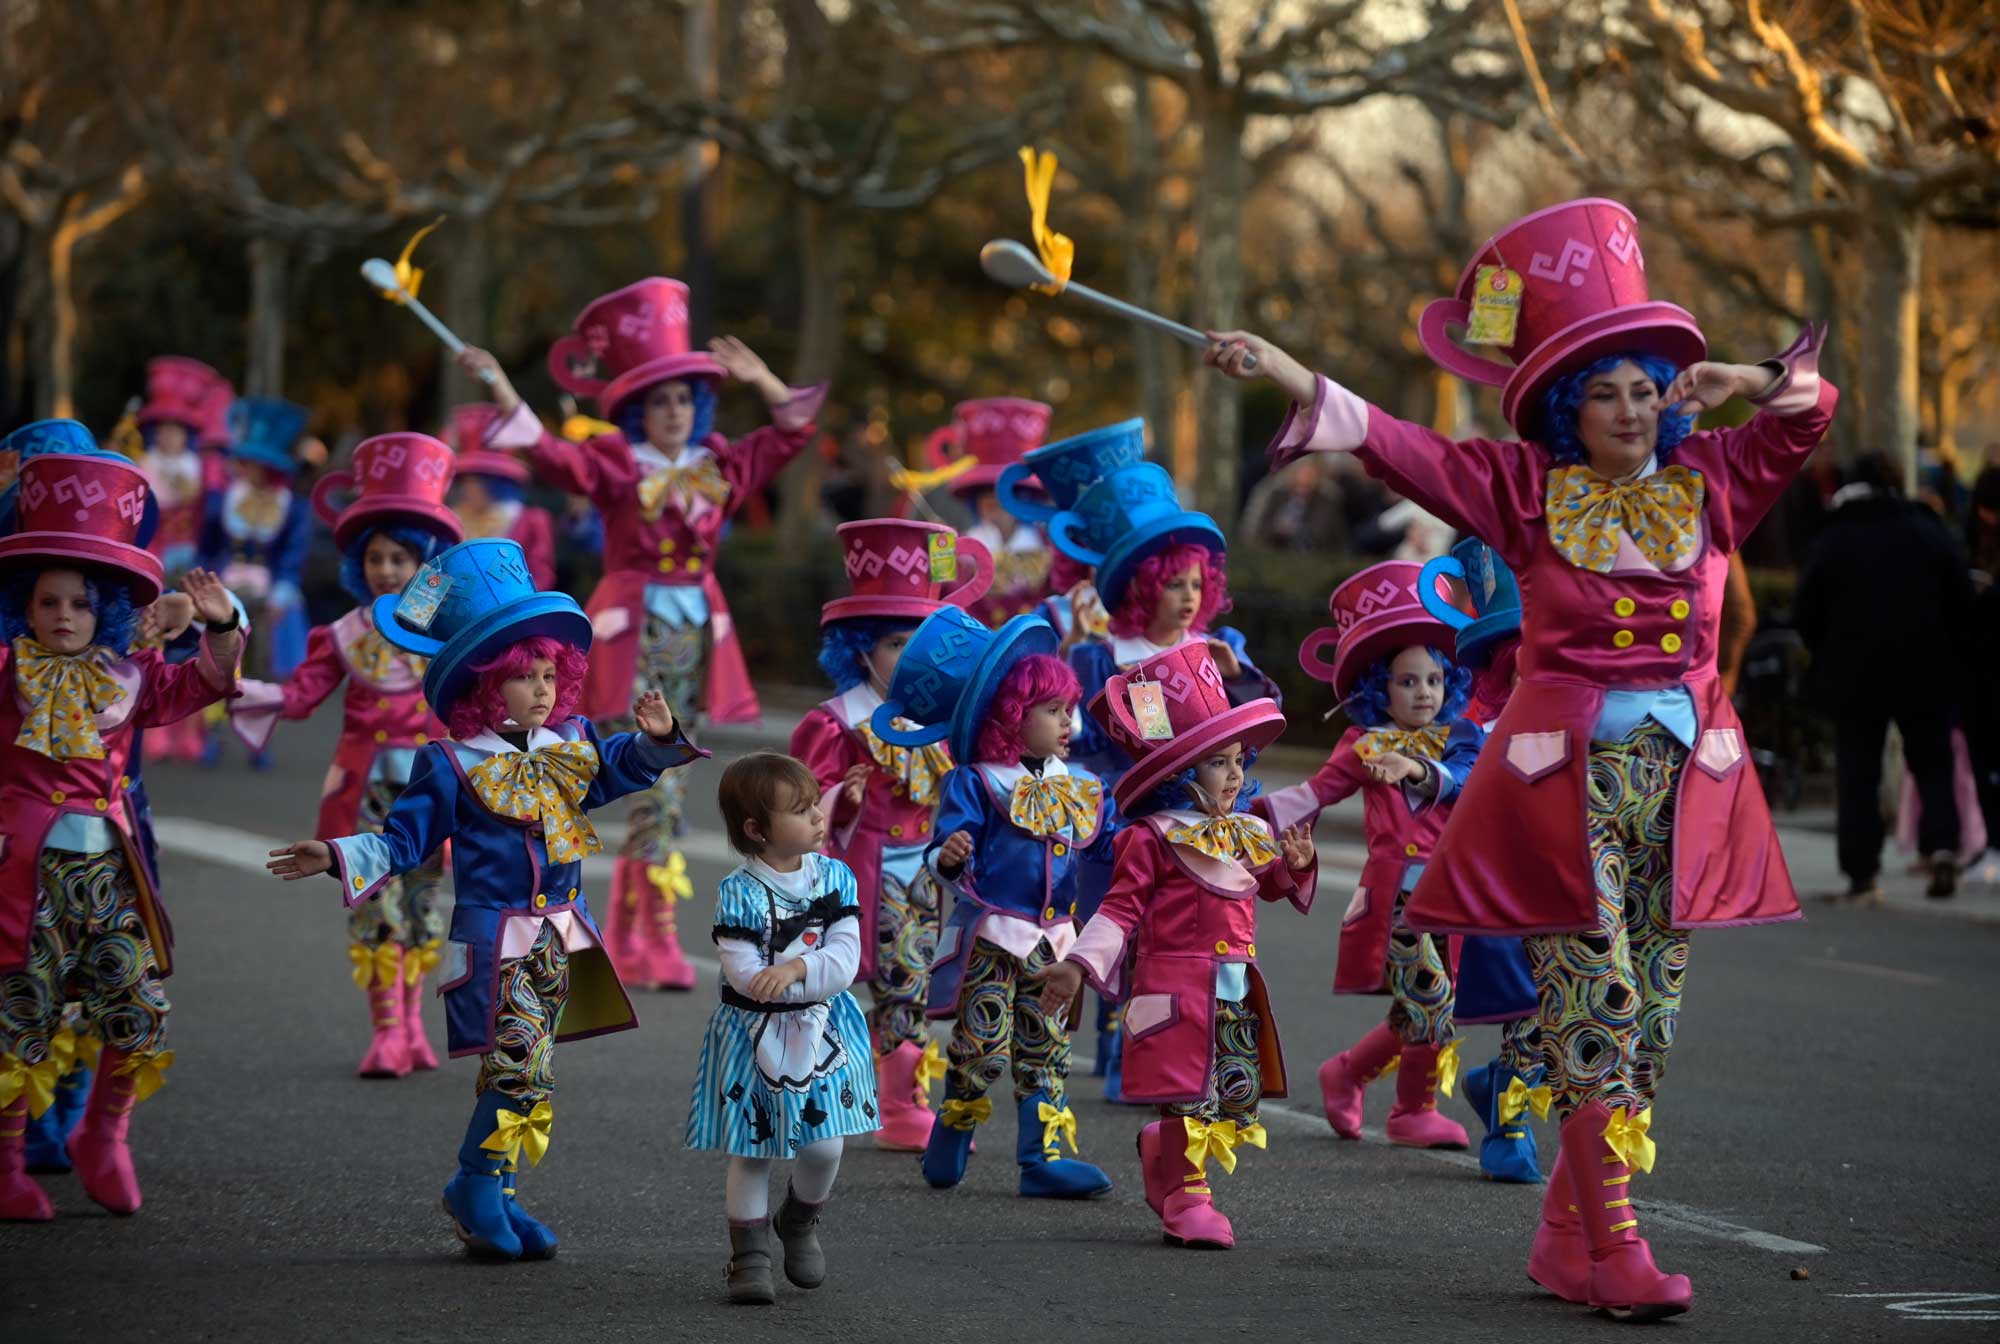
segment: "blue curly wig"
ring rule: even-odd
[[[1377,661],[1364,672],[1357,687],[1342,703],[1351,722],[1368,729],[1391,725],[1388,696],[1388,683],[1393,655]],[[1469,700],[1472,678],[1471,670],[1460,666],[1439,649],[1427,646],[1427,651],[1444,671],[1445,694],[1443,702],[1433,722],[1447,723],[1462,715]]]
[[[512,503],[521,501],[526,497],[523,484],[508,477],[473,471],[460,470],[456,473],[456,479],[462,480],[472,476],[478,477],[488,497],[496,503]]]
[[[693,418],[687,442],[690,447],[702,444],[712,430],[717,394],[713,381],[706,378],[690,378],[682,380],[669,379],[661,381],[685,381],[690,388],[693,400]],[[657,383],[630,396],[620,408],[616,422],[629,443],[638,444],[646,442],[643,425],[646,398]]]
[[[411,552],[420,564],[432,558],[444,548],[444,544],[434,535],[419,529],[405,526],[370,528],[352,543],[342,555],[339,580],[342,589],[360,605],[372,604],[375,596],[366,578],[364,559],[369,540],[380,534]]]
[[[1138,819],[1163,810],[1195,806],[1191,788],[1196,776],[1195,767],[1191,766],[1157,786],[1124,812],[1129,819]],[[1247,751],[1244,764],[1245,780],[1231,811],[1238,813],[1248,813],[1252,801],[1262,794],[1261,784],[1250,774],[1261,752]]]
[[[136,614],[129,587],[114,580],[95,576],[88,571],[84,572],[87,591],[98,622],[93,644],[109,648],[121,658],[129,653],[136,623]],[[23,636],[33,638],[26,612],[41,570],[27,569],[16,574],[0,586],[0,631],[9,642]],[[51,564],[47,568],[66,568],[60,564]]]
[[[1585,389],[1590,380],[1630,361],[1649,376],[1662,396],[1680,371],[1673,363],[1656,355],[1633,353],[1608,355],[1555,381],[1543,394],[1539,403],[1536,437],[1542,441],[1558,465],[1582,464],[1587,458],[1576,429]],[[1666,466],[1674,449],[1689,435],[1695,422],[1692,416],[1662,412],[1658,421],[1655,461],[1658,466]]]
[[[866,657],[881,640],[891,635],[914,630],[920,622],[906,618],[857,617],[828,623],[823,629],[818,664],[838,693],[844,693],[867,679]]]

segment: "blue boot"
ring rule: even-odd
[[[503,1187],[502,1169],[507,1160],[507,1153],[486,1148],[483,1144],[500,1129],[499,1112],[521,1113],[520,1108],[499,1092],[489,1091],[479,1095],[458,1155],[459,1170],[444,1189],[443,1204],[468,1252],[482,1258],[518,1259],[523,1253],[523,1246],[509,1219]]]
[[[1115,1049],[1118,1024],[1118,1012],[1117,1005],[1099,996],[1096,1015],[1096,1050],[1092,1063],[1092,1076],[1103,1077],[1109,1073]]]
[[[1066,1137],[1072,1152],[1076,1151],[1074,1115],[1067,1106],[1051,1106],[1046,1092],[1036,1092],[1018,1103],[1017,1161],[1021,1167],[1019,1193],[1024,1197],[1070,1199],[1095,1198],[1110,1192],[1112,1180],[1097,1167],[1077,1159],[1059,1157],[1060,1144]]]
[[[991,1117],[991,1101],[986,1098],[957,1098],[947,1097],[941,1107],[920,1160],[924,1178],[933,1188],[946,1189],[954,1187],[962,1181],[968,1163],[975,1125]]]
[[[1103,1098],[1109,1104],[1124,1104],[1122,1093],[1122,1023],[1114,1019],[1108,1029],[1100,1033],[1098,1061],[1103,1064],[1104,1087]]]
[[[28,1172],[38,1174],[61,1174],[73,1170],[66,1146],[68,1137],[81,1119],[92,1081],[92,1070],[86,1065],[77,1063],[57,1081],[53,1103],[40,1117],[28,1120],[25,1138],[25,1165]]]
[[[1508,1095],[1512,1084],[1518,1080],[1524,1090],[1533,1092],[1543,1077],[1539,1067],[1524,1077],[1496,1059],[1489,1064],[1469,1071],[1461,1080],[1467,1101],[1474,1107],[1487,1131],[1479,1144],[1479,1166],[1484,1177],[1504,1183],[1539,1183],[1544,1179],[1538,1165],[1537,1142],[1524,1114],[1531,1107],[1546,1117],[1546,1089],[1541,1089],[1541,1098],[1517,1094],[1511,1102]]]
[[[510,1159],[502,1167],[502,1194],[508,1222],[522,1246],[521,1259],[546,1260],[555,1258],[558,1247],[558,1239],[552,1231],[525,1211],[517,1201],[515,1191],[517,1163]]]

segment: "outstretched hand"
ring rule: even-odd
[[[1044,1015],[1053,1016],[1074,1000],[1084,983],[1084,971],[1078,963],[1066,959],[1054,963],[1043,973],[1039,1003]]]
[[[138,635],[143,641],[169,643],[184,633],[195,618],[194,600],[183,591],[163,595],[140,613],[138,620]]]
[[[206,623],[220,623],[228,621],[236,611],[228,590],[217,575],[205,569],[196,569],[188,572],[182,580],[182,590],[192,602],[195,616]]]
[[[1685,415],[1695,415],[1718,408],[1734,396],[1749,396],[1757,394],[1769,386],[1774,376],[1768,368],[1707,361],[1698,361],[1683,368],[1666,390],[1663,400],[1667,409]]]
[[[266,866],[269,871],[287,881],[294,881],[328,872],[332,867],[332,850],[327,843],[316,840],[304,840],[280,849],[269,851],[270,859]]]
[[[1391,751],[1380,754],[1368,763],[1367,768],[1373,779],[1386,784],[1397,784],[1422,780],[1428,768],[1419,761],[1398,752]]]
[[[1240,381],[1269,380],[1298,404],[1311,405],[1318,387],[1314,374],[1287,353],[1266,339],[1247,330],[1207,331],[1211,344],[1203,351],[1203,362]]]
[[[1280,843],[1288,868],[1294,872],[1306,872],[1317,864],[1317,856],[1313,843],[1310,828],[1302,823],[1287,828],[1279,835]]]
[[[769,406],[778,406],[791,397],[790,389],[770,369],[763,359],[745,343],[735,337],[719,336],[708,341],[709,352],[732,379],[754,386]]]
[[[633,715],[640,729],[655,738],[671,738],[675,732],[675,719],[671,708],[659,690],[648,690],[634,702]]]
[[[461,368],[487,385],[493,400],[499,407],[503,415],[511,413],[522,400],[495,356],[483,349],[468,346],[455,357],[455,361]],[[480,446],[476,444],[458,444],[458,452],[472,451]]]
[[[864,761],[851,766],[844,774],[841,787],[844,799],[850,805],[861,803],[869,777],[875,767],[872,761]]]

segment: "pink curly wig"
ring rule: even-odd
[[[570,645],[543,635],[516,642],[485,663],[473,666],[477,677],[472,687],[451,706],[446,717],[448,729],[455,739],[465,740],[504,723],[508,717],[502,686],[509,678],[529,674],[538,658],[554,664],[559,684],[554,707],[544,727],[554,728],[569,717],[581,696],[588,665],[586,655]]]
[[[1021,728],[1023,718],[1032,708],[1050,700],[1063,700],[1073,709],[1081,694],[1080,684],[1067,663],[1050,654],[1034,654],[1023,659],[1007,672],[993,698],[975,744],[975,757],[978,761],[1011,764],[1019,760],[1025,750]]]
[[[1059,551],[1053,551],[1049,579],[1050,591],[1059,596],[1068,594],[1078,583],[1093,578],[1094,568]]]
[[[1225,557],[1195,543],[1183,543],[1144,560],[1134,571],[1118,608],[1108,614],[1111,633],[1125,637],[1142,636],[1150,627],[1167,582],[1190,568],[1200,566],[1203,579],[1202,597],[1192,632],[1206,632],[1215,618],[1230,608]]]

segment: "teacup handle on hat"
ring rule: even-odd
[[[1019,493],[1021,485],[1033,475],[1031,469],[1016,462],[1004,468],[996,484],[996,493],[1001,506],[1016,517],[1032,523],[1045,523],[1059,512],[1053,504],[1044,503]]]
[[[1513,370],[1510,366],[1469,353],[1449,339],[1448,326],[1454,324],[1464,327],[1470,323],[1470,311],[1467,302],[1456,298],[1439,298],[1427,305],[1419,320],[1420,343],[1433,362],[1456,376],[1489,386],[1504,386]]]
[[[1081,516],[1073,512],[1065,511],[1055,515],[1048,524],[1050,535],[1060,549],[1072,559],[1094,567],[1102,565],[1105,555],[1088,547],[1074,537],[1071,533],[1082,530],[1085,524]]]
[[[961,426],[953,423],[938,428],[927,436],[925,446],[927,457],[934,469],[943,468],[952,464],[963,453]]]
[[[894,746],[913,748],[928,746],[944,739],[950,732],[950,724],[923,725],[907,730],[894,727],[893,719],[902,716],[905,708],[900,701],[888,700],[876,709],[869,724],[879,738]]]
[[[328,473],[315,484],[310,499],[314,512],[321,522],[330,527],[334,525],[343,509],[333,503],[333,494],[351,489],[354,483],[352,472],[342,470]]]
[[[1462,563],[1455,557],[1448,555],[1434,558],[1425,564],[1419,576],[1417,594],[1428,614],[1456,631],[1462,630],[1473,623],[1473,619],[1447,600],[1441,590],[1441,579],[1446,576],[1456,578],[1462,583],[1468,583]]]
[[[956,543],[956,559],[962,574],[956,585],[942,595],[944,600],[956,608],[965,609],[986,595],[995,579],[995,567],[990,551],[977,539],[960,536]],[[963,571],[968,561],[972,564],[973,572],[971,577],[965,577]]]
[[[572,365],[572,358],[590,363],[591,357],[587,344],[579,334],[571,333],[560,338],[551,346],[547,358],[547,367],[554,382],[575,396],[598,397],[607,385],[605,380],[577,374]]]
[[[1340,631],[1331,627],[1326,627],[1314,631],[1303,641],[1299,649],[1298,658],[1302,669],[1315,679],[1331,684],[1335,679],[1334,665],[1325,655],[1334,651],[1340,640]]]

